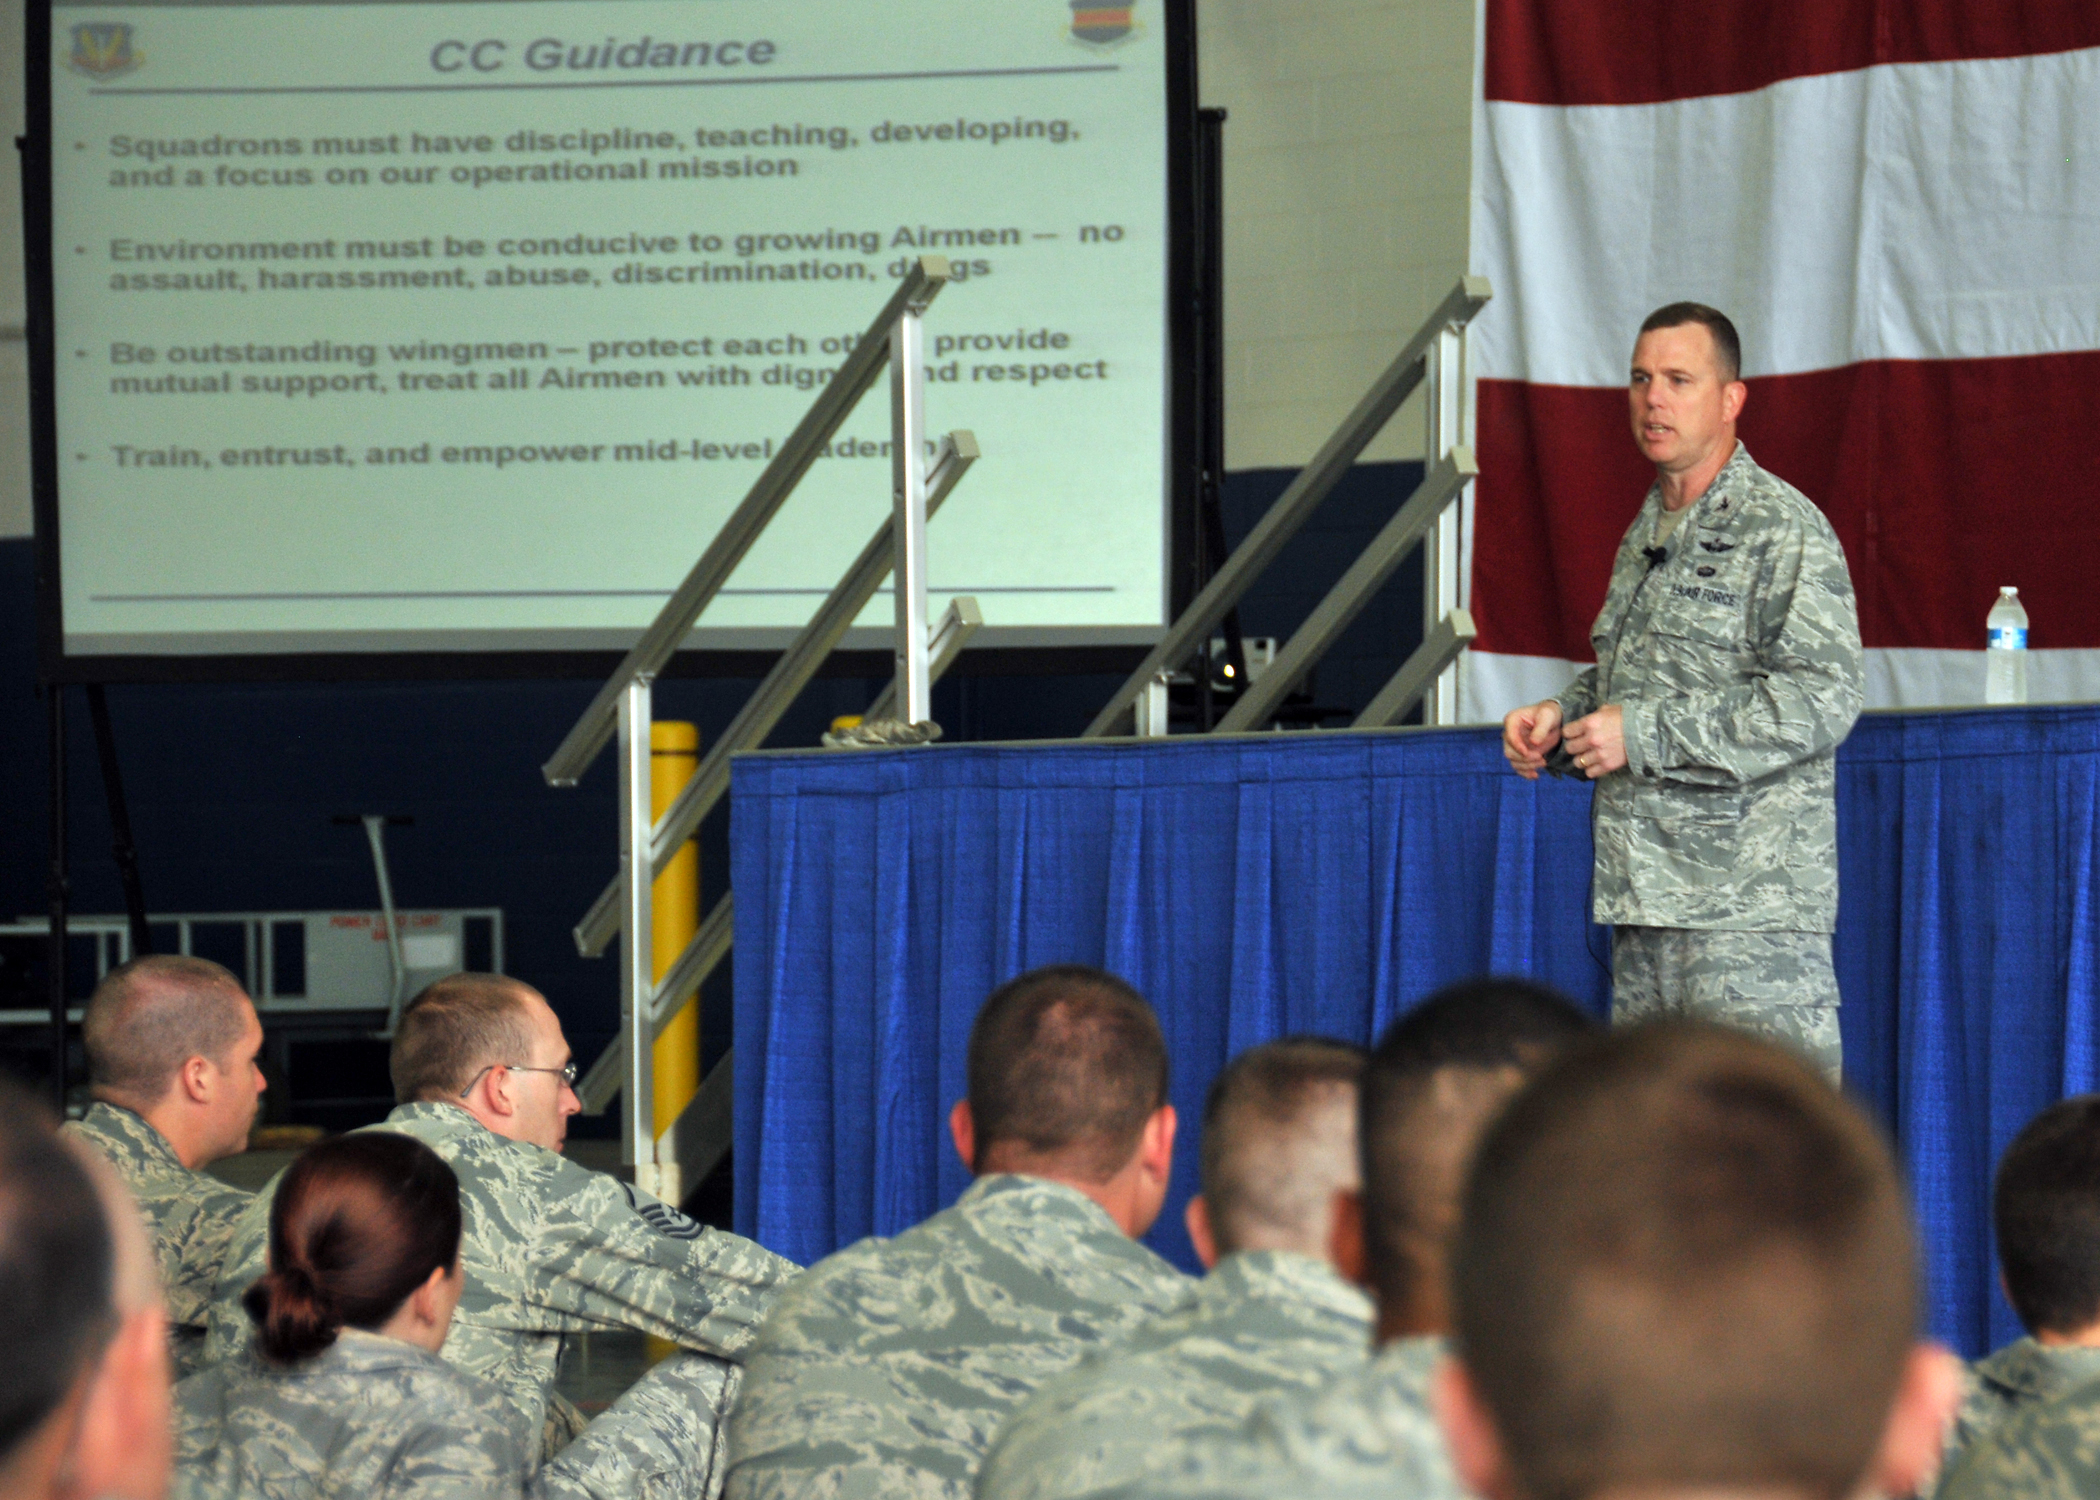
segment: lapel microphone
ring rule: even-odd
[[[1648,563],[1648,567],[1651,572],[1666,560],[1668,553],[1666,548],[1661,546],[1650,546],[1642,549]]]

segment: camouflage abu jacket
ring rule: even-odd
[[[1567,722],[1613,703],[1623,707],[1628,765],[1595,783],[1593,822],[1596,852],[1593,916],[1598,923],[1700,929],[1831,932],[1837,915],[1834,757],[1864,704],[1864,663],[1852,586],[1841,546],[1823,514],[1793,487],[1760,468],[1741,444],[1651,565],[1647,553],[1661,509],[1660,488],[1652,488],[1621,544],[1592,638],[1597,661],[1557,697]],[[1561,775],[1583,775],[1558,747],[1547,766]]]
[[[70,1122],[61,1129],[94,1147],[111,1163],[130,1191],[154,1240],[167,1313],[173,1378],[181,1380],[201,1366],[211,1297],[240,1217],[253,1201],[252,1195],[182,1163],[171,1145],[150,1122],[128,1109],[96,1101],[79,1122]]]
[[[1208,1435],[1174,1445],[1143,1479],[1107,1492],[1117,1500],[1275,1500],[1279,1497],[1317,1496],[1322,1500],[1470,1500],[1456,1475],[1430,1404],[1430,1379],[1444,1352],[1443,1339],[1422,1337],[1396,1340],[1317,1390],[1287,1394],[1260,1403],[1246,1425],[1228,1436]]]
[[[176,1462],[172,1500],[516,1500],[532,1492],[539,1433],[498,1391],[418,1347],[372,1333],[345,1328],[334,1344],[309,1360],[282,1370],[250,1355],[224,1363],[184,1382],[176,1391]]]
[[[555,1152],[499,1136],[451,1103],[419,1102],[397,1107],[377,1129],[395,1130],[422,1141],[451,1166],[459,1179],[463,1216],[462,1263],[466,1284],[443,1354],[449,1362],[504,1389],[534,1425],[543,1421],[566,1334],[597,1328],[625,1328],[657,1336],[689,1350],[740,1359],[780,1287],[799,1268],[750,1241],[708,1227],[605,1174],[589,1171]],[[253,1332],[239,1296],[266,1267],[268,1217],[274,1181],[244,1214],[213,1300],[207,1359],[213,1364],[247,1347]]]
[[[2075,1346],[2044,1346],[2024,1337],[1971,1364],[1966,1371],[1963,1401],[1943,1455],[1942,1472],[1952,1468],[1965,1448],[1983,1440],[2012,1414],[2051,1399],[2100,1378],[2100,1349]]]
[[[2100,1491],[2100,1380],[2079,1386],[2052,1400],[2024,1405],[1965,1451],[1942,1478],[1936,1500],[2089,1500]]]
[[[1196,1285],[1147,1248],[1125,1236],[1103,1208],[1072,1186],[1024,1175],[994,1174],[979,1178],[954,1205],[893,1239],[867,1238],[826,1258],[788,1288],[760,1331],[729,1426],[728,1500],[787,1500],[870,1496],[964,1500],[1000,1421],[1044,1382],[1186,1299]]]
[[[1323,1258],[1265,1249],[1228,1255],[1199,1283],[1189,1304],[1150,1322],[1119,1347],[1093,1355],[1040,1390],[1002,1426],[976,1483],[977,1500],[1077,1500],[1137,1478],[1172,1444],[1238,1429],[1262,1398],[1317,1385],[1369,1359],[1372,1304]]]

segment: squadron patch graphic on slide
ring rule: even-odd
[[[127,74],[139,68],[145,60],[143,53],[135,50],[133,44],[134,28],[128,23],[82,23],[72,28],[73,48],[66,65],[77,73],[99,80],[107,80]]]
[[[1073,15],[1070,30],[1073,39],[1094,46],[1110,46],[1127,39],[1133,33],[1132,5],[1101,5],[1092,0],[1069,0]]]

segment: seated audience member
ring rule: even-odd
[[[894,1239],[866,1239],[823,1260],[783,1293],[748,1360],[743,1394],[730,1419],[728,1493],[735,1500],[812,1496],[964,1497],[1002,1419],[1042,1383],[1184,1300],[1194,1284],[1135,1240],[1153,1224],[1166,1194],[1175,1126],[1164,1043],[1153,1011],[1126,983],[1094,969],[1062,965],[1025,974],[994,991],[976,1018],[968,1048],[968,1095],[950,1113],[953,1144],[978,1179],[955,1205]]]
[[[63,1128],[94,1146],[119,1172],[154,1238],[168,1315],[175,1378],[180,1379],[200,1363],[211,1296],[238,1218],[252,1196],[199,1170],[213,1162],[245,1150],[264,1084],[256,1059],[264,1036],[253,1005],[234,975],[216,963],[189,956],[147,956],[112,969],[93,992],[84,1011],[83,1036],[94,1101],[81,1121]]]
[[[543,1455],[552,1455],[581,1429],[581,1419],[552,1389],[565,1336],[593,1329],[625,1328],[663,1338],[696,1353],[658,1367],[657,1381],[692,1395],[674,1403],[682,1427],[661,1436],[688,1472],[713,1472],[716,1412],[733,1396],[736,1367],[778,1289],[797,1268],[750,1241],[709,1228],[611,1176],[582,1168],[560,1156],[568,1118],[578,1111],[570,1052],[557,1017],[538,993],[518,980],[492,975],[458,974],[430,985],[406,1007],[392,1046],[391,1065],[399,1105],[377,1129],[405,1134],[430,1147],[458,1177],[463,1210],[463,1296],[442,1353],[451,1363],[502,1388],[535,1427],[544,1423]],[[251,1335],[240,1297],[262,1272],[271,1193],[267,1188],[243,1218],[215,1295],[207,1359],[214,1362],[238,1352]]]
[[[1488,1133],[1472,1164],[1451,1278],[1456,1357],[1437,1376],[1437,1410],[1459,1473],[1487,1500],[1751,1496],[1805,1500],[1908,1494],[1931,1472],[1958,1393],[1958,1368],[1946,1352],[1916,1341],[1918,1278],[1907,1204],[1888,1150],[1875,1127],[1800,1057],[1769,1042],[1702,1022],[1664,1020],[1630,1028],[1571,1049],[1514,1101]]]
[[[1970,1369],[1964,1399],[1944,1459],[1950,1469],[1961,1451],[2021,1409],[2100,1378],[2100,1096],[2088,1095],[2062,1101],[2034,1118],[2016,1137],[1999,1163],[1994,1190],[1993,1213],[2004,1290],[2029,1335],[1976,1362]]]
[[[537,1462],[539,1429],[496,1388],[438,1357],[462,1293],[460,1191],[453,1171],[428,1148],[408,1136],[371,1130],[323,1142],[306,1151],[281,1177],[272,1201],[267,1271],[241,1299],[257,1330],[252,1350],[184,1382],[177,1390],[177,1496],[182,1500],[401,1500],[523,1497]]]
[[[1122,1346],[1095,1354],[1039,1391],[1000,1428],[976,1485],[978,1500],[1074,1500],[1140,1477],[1168,1443],[1233,1431],[1263,1396],[1313,1386],[1367,1358],[1372,1307],[1362,1293],[1340,1277],[1330,1257],[1335,1197],[1359,1188],[1356,1118],[1363,1049],[1325,1039],[1299,1038],[1257,1046],[1223,1069],[1206,1097],[1201,1146],[1202,1193],[1187,1205],[1190,1236],[1209,1273],[1185,1306],[1142,1327]]]
[[[0,1306],[7,1310],[0,1334],[0,1500],[163,1500],[170,1456],[166,1326],[146,1232],[120,1180],[104,1160],[81,1144],[62,1141],[40,1109],[12,1086],[0,1084]]]
[[[1459,1500],[1461,1493],[1429,1406],[1430,1376],[1443,1354],[1447,1325],[1446,1266],[1466,1165],[1483,1131],[1511,1096],[1561,1050],[1592,1032],[1595,1023],[1558,993],[1525,979],[1489,978],[1448,986],[1388,1027],[1362,1075],[1360,1112],[1361,1197],[1342,1196],[1337,1208],[1336,1260],[1353,1278],[1370,1286],[1377,1304],[1376,1355],[1317,1389],[1267,1400],[1237,1432],[1179,1444],[1155,1463],[1147,1477],[1114,1492],[1126,1496],[1263,1500],[1275,1496],[1407,1496],[1414,1500]]]

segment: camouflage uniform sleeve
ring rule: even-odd
[[[527,1298],[550,1310],[658,1336],[689,1350],[735,1359],[745,1351],[782,1285],[800,1268],[751,1241],[700,1224],[676,1210],[603,1174],[593,1174],[579,1191],[550,1205],[540,1224],[534,1256],[525,1270]]]
[[[1597,666],[1593,664],[1579,673],[1568,686],[1555,695],[1553,700],[1560,705],[1564,724],[1569,723],[1594,711],[1598,705],[1596,699]]]
[[[1759,672],[1748,681],[1719,688],[1623,703],[1624,733],[1629,769],[1645,781],[1723,787],[1749,782],[1833,750],[1849,732],[1864,702],[1864,661],[1851,582],[1841,547],[1830,530],[1792,512],[1781,518],[1758,587]]]
[[[241,1302],[242,1293],[266,1270],[269,1213],[278,1181],[274,1179],[248,1202],[234,1222],[211,1296],[201,1368],[210,1368],[245,1352],[252,1341],[253,1326]]]
[[[1596,710],[1598,667],[1593,664],[1582,671],[1553,699],[1561,708],[1563,729],[1575,720]],[[1545,769],[1549,774],[1587,781],[1586,774],[1557,740],[1545,757]]]
[[[742,1367],[706,1355],[686,1354],[659,1363],[601,1414],[542,1473],[544,1500],[714,1500],[721,1494],[725,1471],[721,1433],[741,1385]]]

